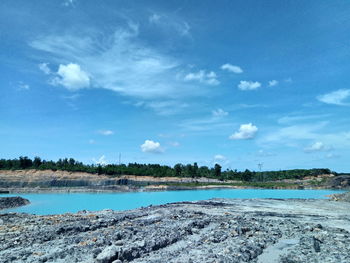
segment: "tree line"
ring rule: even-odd
[[[84,164],[72,158],[64,158],[57,161],[49,161],[43,160],[39,157],[35,157],[33,160],[25,156],[22,156],[17,159],[0,159],[0,170],[13,170],[30,169],[77,172],[85,172],[99,175],[104,174],[110,176],[130,175],[143,176],[168,177],[187,177],[196,178],[200,177],[213,178],[224,180],[255,181],[272,181],[286,179],[302,179],[308,176],[315,176],[325,174],[336,173],[324,168],[283,170],[275,171],[265,171],[261,172],[251,171],[247,169],[244,171],[240,171],[229,169],[223,170],[219,164],[215,164],[214,167],[203,166],[199,166],[196,162],[192,164],[177,164],[172,167],[167,165],[153,164],[140,164],[136,163],[122,164],[110,164],[104,165],[96,164]]]

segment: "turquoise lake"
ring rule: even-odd
[[[70,212],[77,212],[83,210],[88,210],[93,211],[105,209],[122,210],[126,210],[138,208],[144,206],[165,204],[172,202],[203,200],[214,198],[236,198],[240,199],[259,198],[286,198],[309,199],[327,199],[326,195],[343,192],[344,191],[324,190],[280,190],[258,189],[217,189],[213,190],[192,190],[152,192],[104,193],[62,193],[18,194],[1,194],[0,197],[11,196],[20,196],[29,199],[32,204],[14,209],[1,210],[0,213],[11,212],[23,212],[41,215],[54,214],[58,214]]]

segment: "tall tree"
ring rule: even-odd
[[[222,167],[218,164],[216,163],[214,167],[214,173],[215,177],[219,178],[220,176],[221,178],[221,169]]]

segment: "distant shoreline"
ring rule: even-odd
[[[147,192],[170,191],[184,191],[193,190],[228,189],[251,189],[282,190],[347,190],[345,189],[319,188],[302,188],[304,189],[296,188],[267,188],[244,186],[214,186],[216,185],[208,186],[188,187],[184,186],[172,187],[164,187],[161,185],[147,188],[117,189],[102,189],[104,188],[96,189],[89,188],[71,187],[49,188],[4,188],[0,189],[0,194],[22,194],[29,193],[117,193],[140,192]]]
[[[0,193],[66,193],[93,192],[97,193],[102,192],[129,192],[152,191],[194,190],[213,189],[340,189],[345,190],[350,188],[350,176],[337,176],[330,174],[322,175],[300,179],[289,179],[274,181],[255,181],[223,180],[199,177],[195,178],[187,177],[164,177],[146,176],[124,175],[116,177],[79,172],[58,171],[46,170],[0,170]]]

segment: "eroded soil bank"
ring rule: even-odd
[[[262,262],[266,263],[281,262],[285,263],[306,262],[350,262],[350,203],[325,200],[284,200],[262,199],[239,200],[233,199],[216,199],[208,201],[187,202],[156,206],[121,212],[108,210],[96,212],[87,212],[50,216],[39,216],[23,214],[0,214],[0,262],[163,262]]]
[[[0,192],[8,193],[34,193],[57,192],[121,192],[144,191],[186,190],[195,189],[232,188],[232,189],[253,188],[288,189],[350,189],[350,175],[337,176],[330,174],[326,174],[300,179],[287,179],[275,181],[253,182],[246,182],[234,180],[227,180],[223,181],[213,178],[167,177],[139,176],[130,175],[112,176],[85,173],[83,172],[74,172],[30,169],[28,170],[0,170]]]

